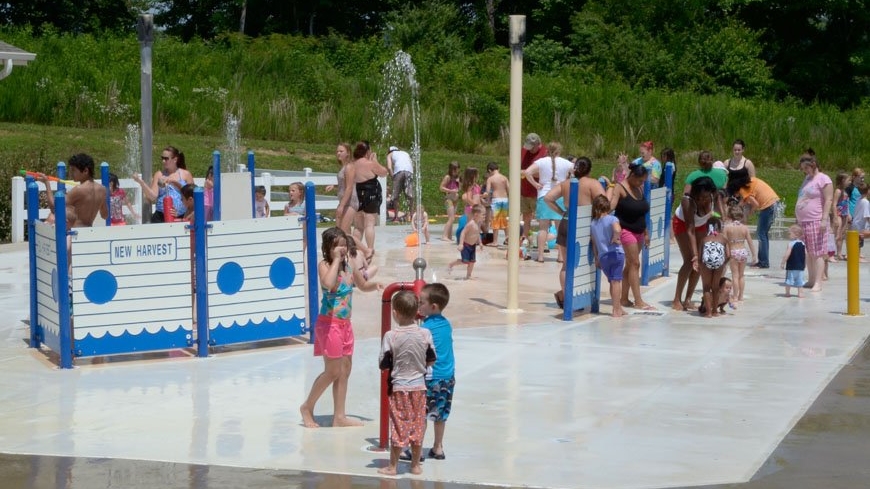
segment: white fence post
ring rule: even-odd
[[[266,193],[265,200],[271,204],[272,199],[271,198],[271,186],[273,185],[273,181],[271,173],[265,172],[260,174],[261,183],[265,188]]]
[[[134,190],[134,209],[139,209],[140,213],[143,207],[143,191],[141,186],[137,186]],[[140,214],[137,215],[136,220],[135,219],[136,224],[142,224],[142,217],[141,212]]]
[[[11,234],[11,239],[12,243],[19,243],[24,241],[24,222],[26,218],[26,212],[24,202],[26,190],[26,183],[24,178],[16,175],[12,180]]]

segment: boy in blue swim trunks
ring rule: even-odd
[[[449,301],[450,294],[446,286],[440,283],[430,283],[422,288],[420,296],[419,315],[425,317],[421,327],[431,332],[436,354],[435,364],[431,368],[431,375],[426,376],[427,417],[434,424],[434,443],[428,454],[429,459],[444,460],[443,440],[447,419],[450,413],[455,384],[455,366],[451,323],[441,314]],[[400,459],[411,460],[411,453],[407,449]]]
[[[480,231],[480,227],[485,214],[485,210],[483,206],[478,204],[472,207],[472,218],[463,229],[459,237],[460,245],[457,247],[461,254],[461,258],[448,264],[448,273],[451,273],[454,266],[461,264],[465,264],[467,270],[465,279],[469,281],[476,261],[476,248],[481,245]]]

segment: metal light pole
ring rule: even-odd
[[[152,77],[153,15],[143,14],[139,16],[137,29],[141,55],[141,77],[140,81],[141,91],[141,116],[140,120],[142,149],[141,154],[141,169],[142,177],[148,183],[153,174],[152,165]],[[143,224],[151,221],[151,204],[146,199],[142,199],[141,215]]]
[[[520,192],[521,172],[522,99],[523,46],[525,34],[525,15],[511,15],[509,37],[511,52],[510,79],[509,163],[509,220],[510,224],[508,232],[509,237],[508,250],[508,288],[507,307],[508,311],[519,311],[518,299],[520,228],[521,215],[520,208],[521,196]]]

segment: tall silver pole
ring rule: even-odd
[[[511,15],[509,37],[511,52],[510,77],[510,111],[509,134],[509,220],[508,269],[508,286],[507,309],[511,311],[519,311],[518,299],[520,231],[521,214],[520,210],[521,194],[520,188],[521,178],[522,104],[523,46],[525,34],[525,15]]]
[[[142,150],[141,151],[141,172],[144,180],[149,183],[153,173],[152,166],[152,78],[153,16],[150,14],[141,14],[138,21],[138,39],[140,43],[141,61],[141,117],[140,121]],[[151,204],[143,197],[141,213],[143,224],[151,221]]]

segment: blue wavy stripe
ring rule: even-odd
[[[648,274],[650,278],[654,278],[658,276],[663,274],[664,270],[664,261],[665,260],[661,259],[655,262],[650,262],[648,266]]]
[[[593,302],[593,295],[590,291],[585,293],[579,294],[574,295],[571,305],[572,310],[575,311],[580,309],[584,309],[592,307]]]
[[[297,336],[307,333],[308,329],[305,320],[294,315],[292,319],[284,319],[279,317],[276,321],[269,321],[265,319],[260,323],[249,321],[245,325],[240,325],[234,321],[230,326],[219,322],[217,327],[209,331],[210,345],[222,345],[260,341]]]
[[[74,348],[75,356],[80,357],[142,352],[184,348],[188,347],[192,331],[179,327],[171,333],[162,327],[157,333],[151,333],[144,329],[140,333],[135,335],[126,330],[119,336],[114,336],[108,333],[99,338],[95,338],[89,333],[83,338],[75,341]]]
[[[57,353],[60,353],[60,342],[59,333],[50,329],[43,324],[38,322],[38,330],[42,336],[42,341],[48,348]]]

